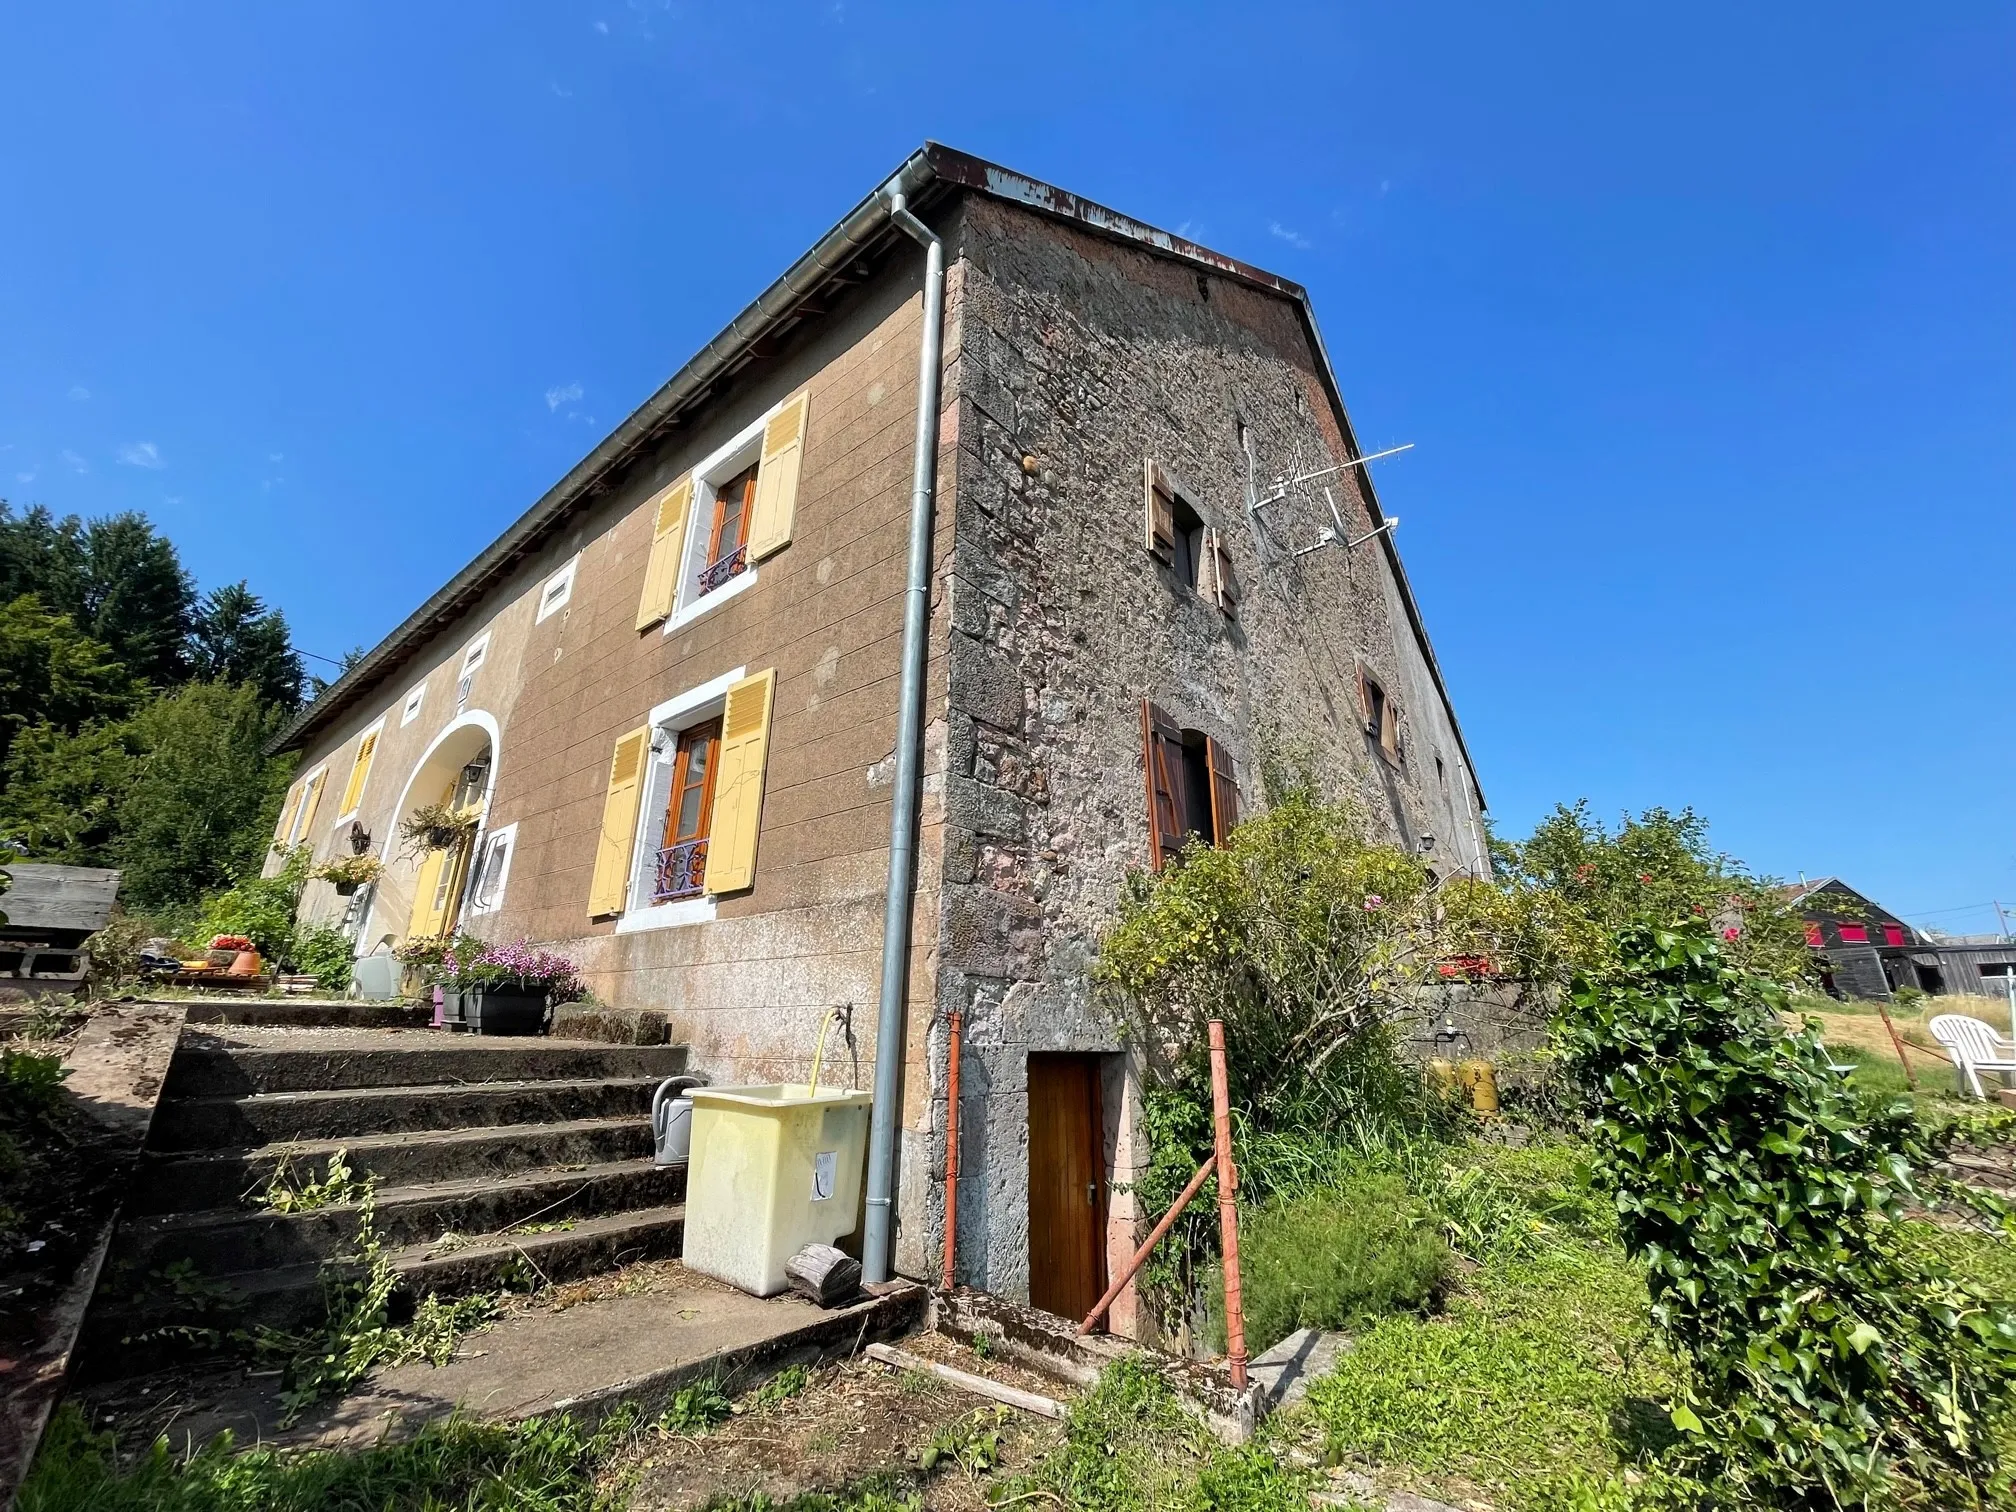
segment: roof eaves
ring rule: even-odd
[[[797,308],[890,234],[887,196],[898,189],[915,201],[934,179],[929,147],[918,150],[551,488],[482,552],[327,688],[269,743],[269,753],[294,749],[316,730],[332,721],[402,661],[414,644],[458,615],[544,538],[576,505],[606,489],[612,474],[753,356],[757,343],[794,319]]]

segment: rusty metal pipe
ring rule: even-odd
[[[947,1108],[944,1201],[944,1228],[941,1290],[948,1292],[954,1287],[958,1183],[960,1163],[960,1059],[963,1012],[956,1009],[950,1013],[948,1031]]]
[[[1885,1006],[1881,1000],[1877,1000],[1877,1008],[1902,1066],[1909,1090],[1916,1092],[1915,1077],[1906,1055],[1904,1045]]]
[[[1225,1309],[1230,1377],[1234,1388],[1243,1390],[1247,1383],[1247,1362],[1244,1336],[1236,1209],[1237,1172],[1233,1157],[1228,1078],[1223,1022],[1214,1018],[1208,1026],[1215,1140],[1215,1158],[1217,1162]]]
[[[1195,1197],[1210,1174],[1216,1168],[1216,1154],[1206,1158],[1181,1194],[1163,1216],[1098,1302],[1081,1323],[1076,1332],[1081,1337],[1089,1333],[1145,1263],[1150,1253],[1165,1235],[1175,1220]]]

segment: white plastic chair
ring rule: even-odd
[[[1928,1027],[1933,1037],[1951,1053],[1961,1085],[1969,1088],[1977,1099],[1986,1099],[1979,1072],[2016,1072],[2016,1043],[2001,1035],[1988,1024],[1967,1015],[1947,1014],[1931,1018]]]

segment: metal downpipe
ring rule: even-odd
[[[863,1257],[863,1281],[875,1283],[891,1280],[899,1099],[906,1038],[905,1030],[919,803],[922,778],[922,724],[928,651],[929,607],[943,343],[944,268],[942,240],[910,211],[900,189],[889,194],[890,221],[926,248],[923,310],[895,776],[868,1162]]]

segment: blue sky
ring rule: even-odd
[[[1554,801],[1587,796],[1599,811],[1693,803],[1723,846],[1776,875],[1839,873],[1914,920],[1955,929],[1992,928],[1991,898],[2016,905],[2016,425],[2016,11],[2002,5],[1088,6],[901,7],[848,0],[758,8],[648,3],[9,7],[0,29],[0,497],[88,514],[142,508],[176,538],[205,586],[244,577],[287,611],[305,648],[330,655],[377,638],[491,538],[924,137],[1045,178],[1308,285],[1365,445],[1416,444],[1377,474],[1501,831],[1523,833]]]

